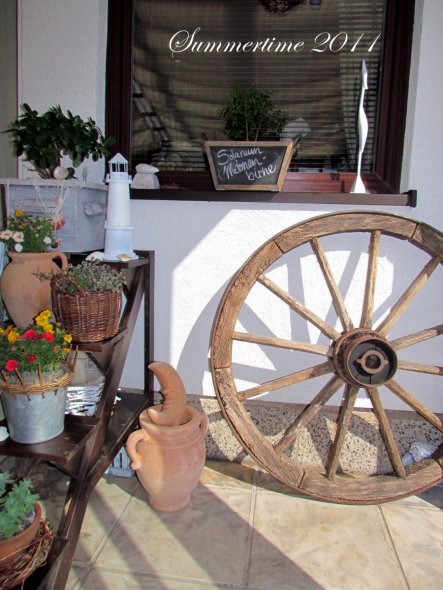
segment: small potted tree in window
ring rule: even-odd
[[[292,155],[293,143],[289,141],[279,141],[279,135],[289,118],[288,114],[276,108],[268,91],[261,91],[254,85],[242,86],[237,85],[218,113],[225,122],[221,130],[231,141],[206,141],[205,146],[214,185],[217,190],[280,190]]]
[[[231,95],[226,101],[219,114],[224,121],[224,126],[220,129],[230,140],[241,141],[278,140],[279,135],[289,118],[287,113],[276,108],[269,92],[261,91],[254,85],[243,86],[237,85]]]

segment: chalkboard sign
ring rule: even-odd
[[[228,141],[205,141],[205,148],[208,159],[215,190],[247,190],[280,191],[292,156],[293,141],[266,141],[254,142],[240,141],[236,142]]]

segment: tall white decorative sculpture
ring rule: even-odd
[[[364,109],[364,98],[365,92],[368,88],[368,74],[365,60],[362,61],[361,82],[358,116],[358,131],[359,147],[358,151],[357,174],[356,178],[350,192],[353,193],[367,193],[366,189],[361,177],[361,171],[362,157],[368,133],[368,121]]]
[[[105,246],[103,259],[108,261],[115,260],[125,260],[139,257],[133,251],[132,235],[133,227],[130,212],[130,196],[129,189],[132,179],[128,174],[128,162],[122,155],[118,153],[109,162],[109,173],[106,177],[106,181],[109,185],[108,191],[107,208],[107,215],[105,225]]]

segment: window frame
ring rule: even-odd
[[[386,0],[386,8],[380,90],[380,99],[375,140],[375,154],[372,172],[363,176],[370,191],[382,195],[399,194],[406,120],[415,7],[415,0]],[[105,121],[107,135],[114,137],[113,153],[131,154],[132,92],[132,54],[135,0],[108,0],[108,28]],[[290,194],[294,194],[294,202],[300,202],[300,193],[308,193],[312,196],[306,202],[311,202],[313,193],[324,194],[347,193],[352,174],[289,173],[291,180],[282,190],[286,194],[283,202],[288,202]],[[173,182],[174,178],[181,180],[187,179],[188,188],[197,193],[195,200],[206,199],[203,194],[210,190],[203,173],[183,172],[165,172],[160,174],[162,182]],[[415,206],[415,196],[411,190],[407,200],[398,204]],[[175,195],[174,199],[182,198],[190,201],[191,196],[187,190],[187,195]],[[246,200],[237,193],[238,199],[232,193],[229,200]],[[226,190],[224,194],[210,200],[226,200]],[[157,191],[152,191],[149,197],[158,198]],[[253,195],[249,193],[247,201],[253,199]],[[167,191],[178,193],[183,191]]]

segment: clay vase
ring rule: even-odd
[[[44,273],[59,272],[60,268],[53,260],[60,258],[63,270],[68,264],[65,254],[59,251],[36,253],[19,253],[10,251],[8,255],[11,261],[4,270],[0,280],[0,289],[3,301],[10,317],[18,327],[24,328],[31,324],[35,316],[45,309],[52,310],[51,297],[51,285],[49,280],[41,280],[34,274],[40,272]]]
[[[126,445],[127,452],[132,462],[131,467],[135,470],[140,483],[148,493],[150,505],[157,510],[167,512],[177,511],[185,507],[189,504],[192,492],[198,482],[204,467],[206,456],[206,449],[204,440],[208,427],[208,419],[206,415],[198,412],[190,406],[186,406],[182,422],[176,426],[165,426],[154,424],[149,417],[146,410],[141,413],[139,423],[141,428],[129,435]]]
[[[35,517],[31,524],[26,528],[24,530],[9,538],[0,540],[0,572],[6,567],[18,560],[25,550],[29,551],[29,549],[39,531],[41,519],[41,507],[38,501],[35,505]]]

